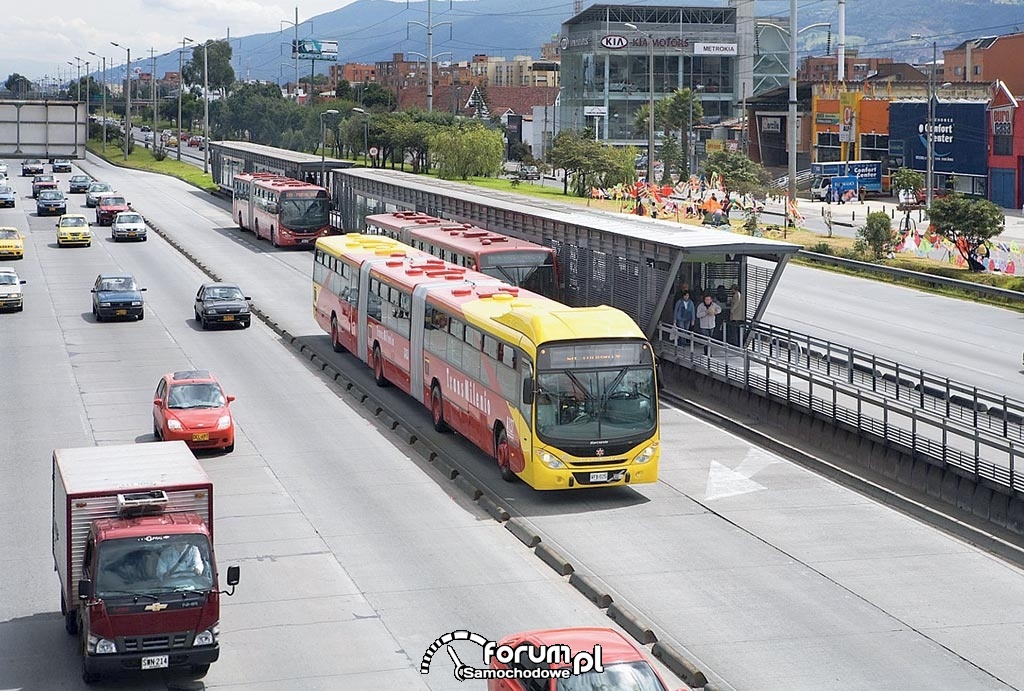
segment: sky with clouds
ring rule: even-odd
[[[108,64],[123,63],[126,52],[109,44],[112,40],[131,48],[133,58],[147,56],[151,47],[159,54],[173,50],[186,35],[198,42],[225,37],[229,27],[232,37],[276,31],[281,28],[281,20],[294,20],[296,4],[250,0],[48,0],[41,2],[5,1],[17,5],[17,10],[4,12],[0,44],[0,82],[12,73],[17,72],[33,80],[56,77],[59,69],[62,81],[67,81],[71,67],[66,64],[77,56],[97,66],[99,61],[87,52],[92,51],[107,58]],[[353,0],[303,0],[298,5],[300,22],[349,4]]]

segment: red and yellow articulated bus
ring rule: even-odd
[[[448,221],[418,212],[402,211],[393,213],[372,215],[365,218],[366,233],[387,236],[457,265],[478,271],[515,286],[519,286],[548,297],[557,298],[559,281],[555,250],[551,248],[493,232],[471,224]]]
[[[274,246],[312,245],[316,239],[328,234],[330,198],[327,189],[316,185],[269,173],[244,173],[233,176],[232,216],[242,230],[252,230],[258,239],[263,238],[270,240]]]
[[[629,315],[611,307],[572,308],[462,266],[458,266],[384,236],[351,234],[318,239],[313,266],[314,317],[331,338],[335,351],[348,350],[372,368],[378,385],[394,384],[430,409],[436,430],[454,429],[496,459],[503,478],[510,481],[518,476],[535,489],[560,489],[647,483],[657,481],[659,456],[659,418],[654,357],[650,343]]]

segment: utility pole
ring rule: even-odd
[[[797,38],[798,34],[797,21],[797,0],[790,0],[789,35],[789,92],[787,125],[788,135],[788,204],[796,205],[797,151],[798,147],[797,136],[797,94]],[[787,216],[784,227],[788,226],[789,209],[786,209]]]
[[[101,148],[105,153],[107,139],[106,126],[108,117],[107,112],[106,94],[107,92],[107,80],[105,56],[100,56],[89,50],[89,54],[97,57],[101,57],[102,63],[103,84],[102,91],[102,109],[103,113],[102,126],[102,141]]]
[[[838,80],[841,84],[845,79],[845,35],[846,31],[845,24],[846,19],[845,14],[846,6],[845,8],[846,0],[838,0],[838,29],[839,33],[837,54],[838,62],[837,66],[838,72]]]
[[[440,22],[436,24],[432,22],[432,8],[433,0],[427,0],[427,22],[423,23],[418,21],[409,21],[408,24],[413,24],[424,28],[427,33],[427,55],[415,52],[410,52],[411,55],[415,55],[424,58],[427,63],[427,109],[430,113],[433,109],[433,66],[434,58],[446,54],[451,55],[450,52],[440,54],[436,57],[433,51],[433,28],[446,25],[452,26],[450,21]]]
[[[182,126],[182,101],[183,81],[182,74],[183,66],[182,62],[183,58],[183,52],[187,43],[192,43],[192,39],[183,36],[182,43],[182,48],[179,53],[178,87],[177,102],[177,127],[180,133]],[[181,144],[179,135],[177,147],[177,160],[181,161]],[[154,142],[156,136],[154,130]]]
[[[126,67],[125,71],[126,77],[126,90],[125,121],[124,144],[124,160],[128,160],[130,146],[132,134],[131,107],[131,69],[130,48],[121,45],[115,42],[111,42],[112,46],[126,49]]]
[[[156,68],[155,49],[151,47],[150,51],[151,55],[151,83],[153,114],[153,144],[155,150],[156,144],[156,133],[158,132],[157,115],[157,93]],[[178,134],[180,138],[180,127]]]
[[[291,24],[294,28],[294,38],[292,50],[293,56],[295,63],[295,99],[298,104],[299,75],[298,30],[299,25],[298,14],[298,6],[295,9],[295,18],[294,22],[287,20],[281,20],[281,24]]]
[[[208,46],[210,41],[206,40],[203,45],[204,63],[204,134],[205,144],[203,148],[204,156],[204,166],[203,170],[204,174],[209,172],[209,98],[208,71]]]

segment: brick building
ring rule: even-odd
[[[829,55],[820,57],[810,56],[803,60],[798,70],[798,81],[805,82],[830,82],[838,80],[838,56]],[[878,71],[880,66],[893,63],[892,58],[874,57],[862,57],[858,55],[857,50],[846,52],[844,80],[849,81],[859,81]]]
[[[945,76],[947,80],[992,83],[1000,79],[1011,93],[1024,93],[1024,62],[1019,58],[1024,48],[1024,32],[997,36],[991,36],[969,39],[950,50],[943,51],[945,67]]]

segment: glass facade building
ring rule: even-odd
[[[597,138],[616,144],[632,144],[646,149],[647,134],[633,130],[637,111],[649,103],[651,67],[653,63],[655,101],[671,96],[676,89],[695,88],[703,107],[705,124],[739,116],[742,97],[752,95],[754,8],[752,0],[734,0],[724,7],[667,7],[616,5],[593,5],[563,24],[560,39],[562,70],[559,129],[597,128]]]

